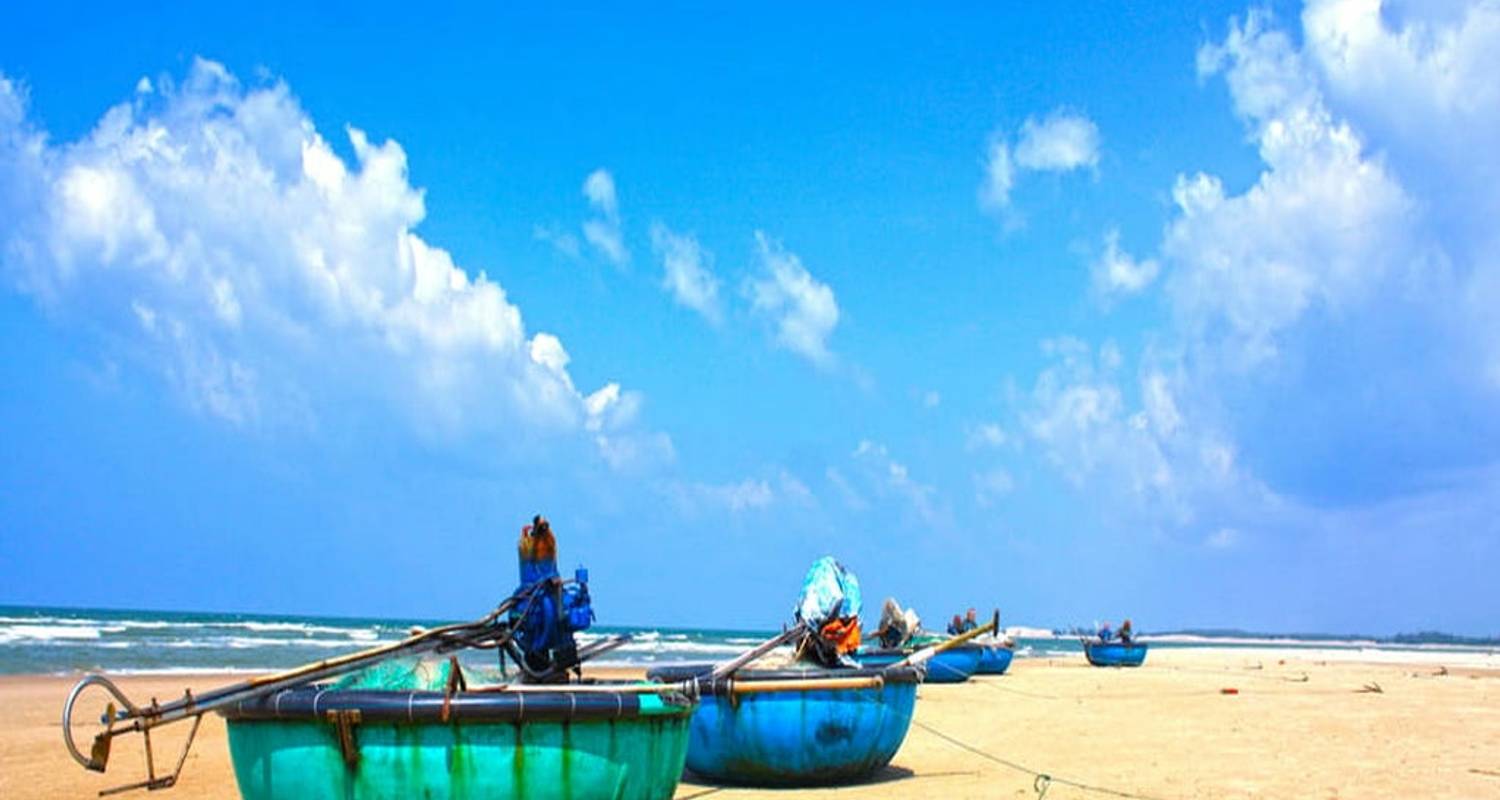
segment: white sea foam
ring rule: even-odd
[[[261,637],[245,637],[231,636],[221,640],[222,644],[217,644],[213,646],[223,646],[233,649],[249,649],[263,647],[307,647],[331,649],[341,648],[349,649],[361,646],[365,643],[356,644],[346,639],[284,639]],[[393,643],[400,640],[390,640],[382,643]]]
[[[94,626],[47,624],[16,624],[0,626],[0,643],[6,643],[30,640],[39,641],[46,641],[63,639],[82,640],[100,639],[101,628]]]

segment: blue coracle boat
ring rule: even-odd
[[[1125,643],[1116,641],[1104,642],[1084,640],[1083,645],[1088,662],[1094,666],[1115,667],[1138,667],[1144,662],[1148,645],[1138,642]]]
[[[975,644],[963,644],[935,654],[926,661],[926,683],[960,683],[969,679],[978,669],[984,648]],[[915,650],[872,649],[859,651],[854,657],[864,668],[880,668],[887,667],[910,656]]]
[[[692,718],[686,762],[687,769],[709,780],[730,784],[774,787],[842,784],[866,778],[885,766],[897,752],[909,728],[923,671],[919,666],[894,669],[827,669],[741,670],[728,679],[709,680],[707,664],[654,668],[647,677],[667,682],[698,678],[701,702]],[[820,680],[846,688],[818,688]],[[860,680],[876,685],[847,686]],[[794,684],[799,688],[776,688],[777,684]]]
[[[982,675],[1000,675],[1005,673],[1013,660],[1014,652],[1012,648],[997,644],[981,644],[982,650],[976,673]]]

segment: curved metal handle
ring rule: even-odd
[[[109,728],[96,736],[90,756],[86,758],[76,746],[71,732],[71,719],[74,706],[83,691],[91,686],[97,685],[102,687],[120,703],[128,715],[138,714],[138,709],[121,691],[115,684],[102,675],[90,673],[74,686],[67,699],[62,713],[62,733],[67,750],[73,759],[87,769],[103,773],[108,760],[110,738],[112,734]],[[115,717],[112,702],[105,720],[106,726],[112,726]]]

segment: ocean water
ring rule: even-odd
[[[291,667],[403,639],[412,626],[434,627],[454,620],[347,618],[0,606],[0,674],[58,674],[100,670],[123,674],[213,671],[255,671]],[[631,642],[603,657],[602,664],[650,664],[689,661],[712,661],[730,658],[773,635],[769,632],[660,628],[627,628],[596,625],[578,637],[580,645],[613,635],[630,634]],[[492,652],[475,652],[465,658],[491,661],[497,656]]]
[[[249,672],[291,667],[403,639],[412,626],[433,627],[453,620],[347,618],[0,606],[0,674],[69,674],[82,671],[105,671],[114,673]],[[636,665],[727,660],[771,636],[774,632],[673,628],[596,626],[578,637],[581,645],[616,634],[630,634],[631,642],[591,663],[602,665]],[[1398,646],[1369,641],[1198,635],[1142,637],[1154,647],[1302,647],[1360,652],[1402,650],[1470,652],[1496,649],[1422,645]],[[1017,641],[1017,657],[1076,657],[1082,650],[1076,637],[1022,638]],[[492,651],[466,653],[464,661],[489,663],[496,657]]]

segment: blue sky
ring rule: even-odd
[[[1492,4],[1329,2],[1110,8],[613,8],[312,11],[269,4],[252,11],[51,7],[10,11],[0,41],[0,602],[406,616],[474,616],[514,586],[514,533],[536,511],[554,519],[567,563],[588,564],[605,622],[768,627],[787,619],[802,571],[825,552],[853,567],[871,599],[894,595],[934,621],[961,607],[999,605],[1009,623],[1059,625],[1132,615],[1142,627],[1233,626],[1269,630],[1496,632],[1500,484],[1500,246],[1492,223],[1500,209],[1500,12]]]

